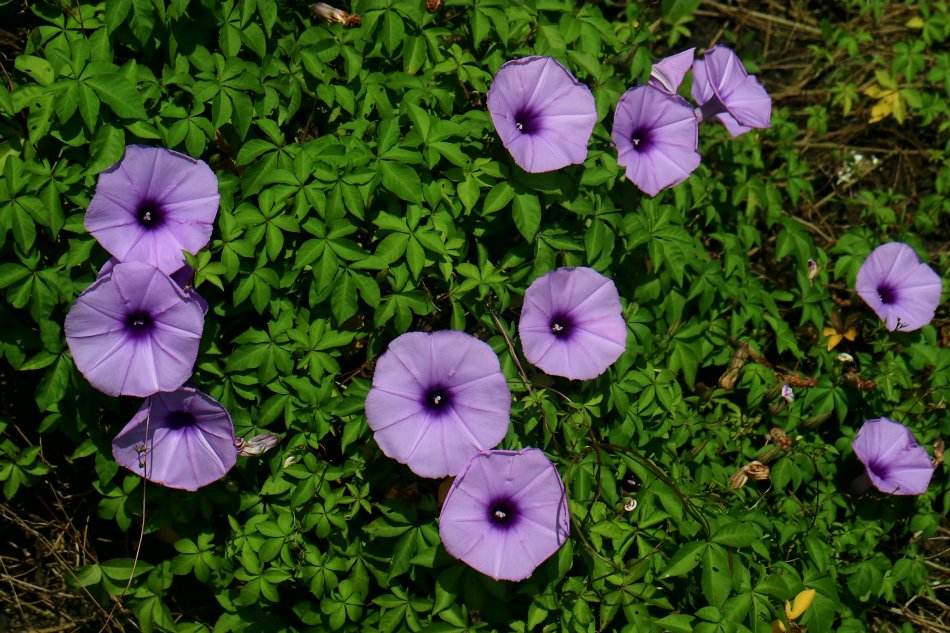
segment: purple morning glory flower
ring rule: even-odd
[[[548,57],[527,57],[506,62],[495,75],[487,97],[487,105],[493,124],[506,148],[516,163],[527,172],[537,173],[553,171],[569,165],[583,163],[587,156],[587,145],[597,119],[594,97],[588,88],[576,80],[570,72],[555,59]]]
[[[223,477],[236,463],[238,452],[235,442],[233,423],[227,410],[211,397],[191,387],[185,387],[171,393],[158,393],[148,398],[129,422],[113,440],[113,456],[119,464],[153,482],[172,488],[194,491]]]
[[[861,297],[885,323],[888,330],[913,331],[927,325],[933,318],[941,297],[942,280],[928,265],[921,263],[913,249],[904,243],[892,242],[878,247],[865,259],[857,275],[856,290]]]
[[[139,262],[116,264],[111,272],[100,277],[79,296],[67,315],[65,322],[65,336],[78,369],[94,387],[110,395],[148,396],[160,391],[175,391],[191,376],[196,358],[204,323],[202,308],[191,293],[183,291],[171,278],[152,266]]]
[[[169,276],[179,287],[197,301],[202,310],[203,315],[208,313],[209,305],[205,299],[195,291],[193,285],[195,273],[194,269],[190,265],[186,264],[180,268]],[[107,274],[110,274],[116,264],[121,263],[116,258],[109,258],[102,266],[97,274],[97,279],[102,277]]]
[[[519,333],[527,360],[549,374],[575,379],[591,379],[603,373],[625,351],[627,332],[616,287],[612,281],[591,268],[579,267],[557,269],[535,280],[526,291],[519,323]]]
[[[637,187],[650,196],[655,196],[661,190],[684,181],[700,162],[698,150],[698,122],[693,108],[686,100],[649,85],[631,88],[620,99],[615,110],[612,137],[618,152],[618,162],[626,168],[626,175]]]
[[[693,64],[695,48],[691,48],[665,58],[653,65],[651,72],[650,85],[671,95],[675,95],[686,74]]]
[[[452,555],[478,571],[495,579],[516,581],[528,578],[538,566],[558,550],[567,538],[570,530],[570,520],[565,489],[556,468],[538,448],[529,448],[519,451],[494,450],[476,454],[454,481],[444,502],[439,521],[440,536],[445,549]]]
[[[466,333],[455,331],[438,331],[433,333],[409,332],[394,339],[377,362],[372,386],[365,403],[367,420],[383,453],[407,466],[419,476],[435,478],[457,474],[474,454],[497,445],[508,431],[511,396],[497,356],[489,345]]]
[[[697,60],[693,66],[692,98],[701,106],[702,120],[709,120],[716,116],[734,138],[754,128],[770,128],[771,98],[754,75],[749,75],[735,52],[725,46],[717,45],[705,53],[703,60]]]
[[[171,275],[186,263],[181,251],[196,253],[209,242],[219,202],[218,182],[215,174],[204,162],[164,148],[128,145],[122,160],[99,176],[96,191],[85,217],[85,227],[110,254],[120,261],[141,261],[150,264]]]
[[[920,495],[926,491],[934,471],[931,460],[926,450],[918,445],[911,431],[903,425],[882,417],[865,421],[852,443],[854,452],[866,468],[866,474],[875,487],[882,492],[895,495]]]

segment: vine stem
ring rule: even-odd
[[[104,633],[109,626],[118,607],[130,588],[133,581],[144,538],[146,515],[147,490],[148,484],[147,474],[150,469],[149,462],[152,458],[152,450],[148,448],[150,416],[146,416],[145,427],[145,458],[143,462],[141,516],[140,528],[131,568],[127,582],[119,596],[115,598],[112,606],[103,624],[98,633]]]

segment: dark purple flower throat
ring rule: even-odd
[[[433,412],[444,412],[451,404],[451,394],[448,388],[440,384],[436,384],[426,390],[423,400],[423,404],[428,411]]]
[[[164,213],[160,205],[151,200],[143,200],[138,206],[136,210],[136,217],[140,225],[148,229],[155,229],[162,225],[164,221]]]
[[[867,465],[869,471],[880,479],[887,480],[889,476],[889,469],[886,464],[878,461],[873,461]]]
[[[882,303],[886,305],[897,303],[897,292],[894,287],[886,283],[883,283],[877,286],[877,292]]]
[[[166,421],[166,426],[171,429],[178,430],[193,426],[197,423],[197,419],[191,412],[180,410],[169,411]]]
[[[540,118],[536,111],[526,108],[522,108],[515,113],[514,120],[516,128],[523,134],[531,135],[540,131]]]
[[[129,313],[126,317],[126,326],[130,334],[137,336],[145,336],[152,328],[154,323],[150,313],[140,310]]]
[[[487,506],[488,518],[492,525],[498,528],[507,529],[514,526],[517,521],[519,512],[517,504],[511,499],[506,497],[503,497],[492,500]]]
[[[567,339],[571,337],[575,326],[573,319],[569,315],[561,313],[557,313],[551,316],[550,325],[551,332],[557,339]]]
[[[637,127],[631,135],[631,142],[635,151],[642,152],[649,149],[653,142],[651,130],[643,127]]]

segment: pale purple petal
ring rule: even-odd
[[[695,48],[690,48],[681,52],[665,58],[654,64],[651,72],[650,85],[672,95],[676,94],[677,90],[693,63]]]
[[[942,279],[927,265],[920,262],[914,250],[904,243],[892,242],[878,247],[865,259],[857,275],[856,288],[859,295],[885,323],[889,330],[906,332],[916,330],[930,323],[940,302],[942,287]]]
[[[574,379],[591,379],[601,374],[620,357],[626,346],[627,331],[616,287],[612,281],[589,267],[557,269],[535,280],[526,291],[519,324],[519,333],[526,359],[547,373]]]
[[[612,138],[618,152],[618,162],[625,167],[627,177],[645,193],[653,197],[662,190],[685,180],[700,163],[700,156],[698,152],[698,123],[693,109],[684,99],[669,95],[651,86],[640,86],[628,90],[620,99],[615,110]]]
[[[64,326],[66,339],[78,369],[94,387],[110,395],[128,395],[142,397],[161,391],[175,391],[192,375],[204,322],[204,315],[200,305],[191,294],[184,291],[169,277],[147,264],[132,262],[116,265],[81,294],[67,315]]]
[[[158,393],[147,399],[132,419],[113,440],[113,456],[119,464],[155,483],[169,487],[193,491],[223,477],[235,464],[238,452],[235,443],[234,430],[230,415],[220,403],[196,389],[185,387],[171,393]]]
[[[488,345],[470,335],[455,331],[439,331],[434,333],[410,332],[395,338],[377,362],[371,389],[365,403],[367,420],[377,442],[384,454],[410,467],[416,474],[426,477],[442,477],[456,474],[475,453],[496,446],[504,437],[508,428],[511,397],[496,354]]]
[[[724,46],[718,45],[706,52],[703,60],[696,61],[693,66],[692,96],[701,106],[706,117],[714,116],[722,122],[734,138],[754,128],[770,128],[771,110],[771,98],[755,77],[748,74],[735,52]]]
[[[555,467],[539,449],[529,448],[521,451],[488,451],[475,455],[454,482],[444,502],[439,521],[440,536],[447,551],[478,571],[498,580],[518,581],[528,578],[537,567],[557,551],[567,538],[570,528],[566,492]]]
[[[898,495],[920,495],[926,491],[934,471],[932,463],[927,451],[918,445],[911,431],[903,425],[892,421],[887,418],[866,420],[852,443],[852,448],[859,459],[865,466],[868,477],[877,489],[884,493]]]
[[[493,81],[487,97],[487,105],[493,123],[504,145],[516,163],[526,171],[534,173],[548,172],[573,164],[584,163],[587,155],[587,145],[597,119],[596,109],[593,95],[587,87],[576,80],[566,68],[551,57],[528,57],[507,62],[500,68]]]
[[[204,162],[164,148],[131,145],[127,147],[122,160],[99,176],[96,191],[85,217],[85,227],[112,256],[121,261],[140,261],[150,264],[171,275],[186,263],[181,251],[195,253],[209,242],[219,202],[217,179],[213,171]]]

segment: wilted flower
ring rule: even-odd
[[[248,439],[238,438],[235,441],[235,446],[240,456],[245,457],[254,457],[262,455],[273,448],[280,440],[279,436],[272,433],[262,433]]]
[[[671,95],[675,95],[686,74],[693,64],[695,47],[665,58],[654,64],[651,70],[650,85]]]
[[[698,151],[698,123],[693,109],[685,99],[667,93],[650,85],[631,88],[620,98],[615,111],[611,136],[618,152],[618,163],[626,168],[626,175],[637,187],[650,196],[654,196],[663,189],[683,181],[701,163]]]
[[[781,396],[785,401],[789,403],[793,402],[795,398],[794,393],[791,387],[787,384],[783,384],[781,390]]]
[[[569,165],[583,163],[587,156],[587,145],[597,119],[595,103],[592,93],[555,59],[548,57],[527,57],[506,62],[495,75],[487,97],[487,105],[493,124],[506,148],[516,163],[526,171],[534,173],[553,171]]]
[[[388,456],[407,465],[418,475],[433,478],[457,474],[474,454],[497,445],[504,437],[508,428],[511,396],[497,356],[489,345],[466,333],[455,331],[440,331],[432,333],[410,332],[395,338],[377,362],[372,386],[365,403],[367,420],[382,451]]]
[[[549,374],[575,379],[591,379],[601,374],[620,357],[626,347],[627,331],[616,287],[612,281],[591,268],[580,267],[557,269],[535,280],[526,291],[519,323],[519,333],[527,360]]]
[[[865,259],[857,275],[856,288],[859,295],[885,323],[888,330],[913,331],[927,325],[933,318],[941,297],[942,285],[941,279],[928,265],[921,263],[913,249],[904,243],[892,242],[878,247]]]
[[[148,396],[157,392],[177,390],[191,376],[196,358],[204,323],[202,308],[192,294],[185,292],[169,277],[150,265],[138,262],[116,264],[111,272],[100,277],[79,296],[67,315],[64,328],[67,342],[78,369],[94,387],[110,395]]]
[[[564,486],[556,469],[540,449],[529,448],[519,451],[487,451],[474,456],[454,482],[444,502],[439,521],[439,531],[444,546],[449,553],[475,569],[497,580],[521,580],[529,577],[538,566],[558,550],[567,538],[570,528],[567,499]]]
[[[235,446],[234,430],[230,415],[222,405],[207,395],[193,388],[186,387],[170,393],[158,393],[147,399],[129,422],[113,440],[113,456],[119,464],[155,483],[169,487],[193,491],[223,477],[235,464],[238,452]]]
[[[839,362],[846,363],[853,363],[854,359],[852,355],[842,352],[837,355],[836,358]]]
[[[181,251],[196,253],[209,242],[219,202],[218,182],[215,174],[204,162],[164,148],[131,145],[127,147],[122,161],[99,175],[96,191],[85,217],[85,227],[112,256],[122,262],[139,261],[150,264],[171,275],[186,263]]]
[[[813,281],[817,276],[819,272],[819,267],[816,261],[812,259],[808,259],[807,264],[807,276],[809,281]]]
[[[310,7],[315,16],[320,17],[330,23],[338,23],[348,27],[353,27],[361,25],[361,17],[359,16],[337,8],[327,3],[321,2],[317,2]]]
[[[756,481],[763,481],[768,479],[770,475],[770,468],[765,464],[758,460],[753,460],[745,465],[730,477],[730,487],[734,489],[738,489],[744,486],[750,478]]]
[[[934,469],[927,451],[918,445],[911,431],[905,426],[882,417],[865,421],[852,443],[852,447],[858,458],[866,467],[866,475],[877,489],[884,493],[898,495],[919,495],[925,492],[931,479]]]
[[[705,53],[703,60],[697,60],[693,66],[693,80],[691,92],[694,100],[701,105],[701,114],[704,121],[717,116],[734,138],[754,128],[770,128],[771,98],[755,77],[749,74],[734,51],[722,45],[717,45]]]

